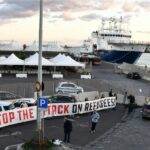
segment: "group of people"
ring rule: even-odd
[[[64,132],[64,140],[62,141],[69,143],[70,143],[71,135],[71,134],[73,127],[72,125],[73,119],[69,117],[65,117],[64,120],[64,126],[63,124]],[[90,122],[91,120],[91,125],[90,132],[93,133],[95,132],[96,126],[99,120],[100,116],[100,114],[95,110],[94,110],[91,115]]]
[[[72,123],[73,119],[71,118],[65,117],[64,122],[64,142],[68,142],[69,144],[70,140],[70,136],[72,131],[73,126],[72,128]],[[96,126],[100,118],[100,114],[95,110],[94,110],[91,115],[90,122],[91,120],[91,123],[90,132],[93,133],[95,132]],[[134,106],[135,98],[133,95],[127,95],[127,94],[126,90],[124,96],[123,100],[123,104],[126,104],[126,99],[129,99],[129,104],[128,111],[129,113],[132,112],[134,107],[132,106]],[[116,101],[117,99],[117,94],[115,93],[113,93],[112,89],[111,89],[108,94],[109,97],[116,97]],[[102,98],[106,97],[105,96],[104,93],[101,97]]]

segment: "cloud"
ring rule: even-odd
[[[3,25],[10,23],[11,23],[15,22],[11,20],[5,20],[1,19],[3,20],[0,19],[0,26]]]
[[[118,0],[100,0],[102,1],[97,1],[96,6],[95,8],[99,10],[106,10],[110,8],[111,8],[115,7],[113,6],[117,4]]]
[[[84,11],[97,9],[102,8],[108,8],[117,0],[100,0],[102,1],[96,0],[79,0],[81,1],[75,0],[45,0],[43,1],[44,5],[44,11],[51,12],[63,12],[67,11],[74,12],[80,12]],[[39,9],[39,0],[3,0],[5,1],[1,2],[0,13],[0,17],[11,18],[29,17],[35,15]]]
[[[29,17],[35,15],[37,10],[37,6],[38,6],[34,1],[26,0],[27,1],[19,0],[3,0],[5,1],[1,2],[0,11],[0,18],[3,19],[7,19],[20,18]]]
[[[80,19],[86,21],[88,21],[98,19],[102,16],[101,15],[95,14],[89,14],[87,15],[81,16]]]
[[[129,0],[127,0],[123,3],[122,8],[122,9],[125,13],[134,12],[138,13],[145,12],[149,13],[150,7],[150,1],[148,0],[131,0],[133,1]]]
[[[85,12],[92,13],[84,16],[81,16],[80,19],[86,20],[90,20],[96,19],[98,18],[97,14],[93,15],[95,11],[99,11],[99,15],[102,11],[108,12],[106,11],[112,10],[117,12],[119,8],[119,12],[126,13],[128,13],[146,11],[148,12],[150,9],[150,1],[148,0],[97,0],[43,0],[43,3],[44,17],[51,17],[50,14],[53,13],[58,14],[59,12],[59,17],[57,18],[52,17],[52,20],[63,19],[61,20],[70,21],[76,19],[76,17],[74,17],[74,14]],[[6,19],[10,20],[18,18],[24,18],[33,16],[37,14],[39,10],[39,0],[0,0],[0,18],[1,20]]]
[[[138,4],[140,3],[132,2],[125,2],[122,7],[122,10],[126,13],[137,12],[141,12],[145,10],[141,7],[142,6]]]
[[[150,31],[135,31],[138,33],[150,34]]]
[[[139,4],[142,8],[143,6],[143,9],[147,10],[145,11],[150,11],[150,1],[146,0],[142,0],[144,1],[140,1]]]
[[[67,11],[66,10],[63,14],[63,16],[64,20],[69,21],[74,20],[76,18],[74,17],[73,17],[71,12]]]

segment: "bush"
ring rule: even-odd
[[[25,145],[24,143],[22,147],[23,149],[24,150],[52,150],[52,149],[54,146],[54,144],[48,140],[46,138],[43,143],[40,144],[39,142],[32,139],[31,141],[25,143]]]

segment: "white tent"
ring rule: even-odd
[[[5,59],[0,61],[0,65],[23,65],[24,63],[25,62],[17,57],[12,53],[9,57]]]
[[[0,61],[2,61],[6,59],[6,57],[5,56],[1,56],[0,59]]]
[[[56,66],[69,66],[72,67],[70,66],[75,67],[81,67],[85,68],[85,64],[80,63],[76,61],[69,56],[65,56],[64,54],[58,54],[57,56],[51,59],[49,59],[50,62],[54,62]]]
[[[58,55],[53,58],[49,59],[49,61],[56,63],[57,63],[66,59],[66,56],[63,54],[59,53]]]
[[[0,42],[0,50],[5,51],[22,51],[23,47],[16,41],[12,40],[8,41],[2,40]]]
[[[43,42],[42,47],[42,51],[53,52],[64,52],[64,48],[60,46],[60,45],[58,42],[54,41],[50,41],[48,42]],[[39,51],[39,43],[36,41],[35,41],[31,44],[33,45],[28,46],[25,50],[26,51]]]
[[[32,55],[29,57],[25,59],[25,65],[28,66],[38,66],[38,62],[39,54],[38,53],[34,53],[36,54]],[[42,65],[45,66],[55,66],[55,64],[54,63],[49,61],[43,57],[42,58]]]

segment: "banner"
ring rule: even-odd
[[[82,102],[72,103],[53,103],[49,104],[47,109],[46,110],[44,109],[41,114],[44,118],[55,116],[64,116],[69,115],[86,113],[91,112],[95,110],[99,111],[100,110],[114,108],[116,105],[116,101],[115,97],[108,97],[104,98],[91,101]],[[25,122],[29,121],[36,120],[37,116],[37,108],[35,105],[34,107],[30,107],[15,109],[13,110],[0,112],[0,128],[3,127],[11,125]]]

